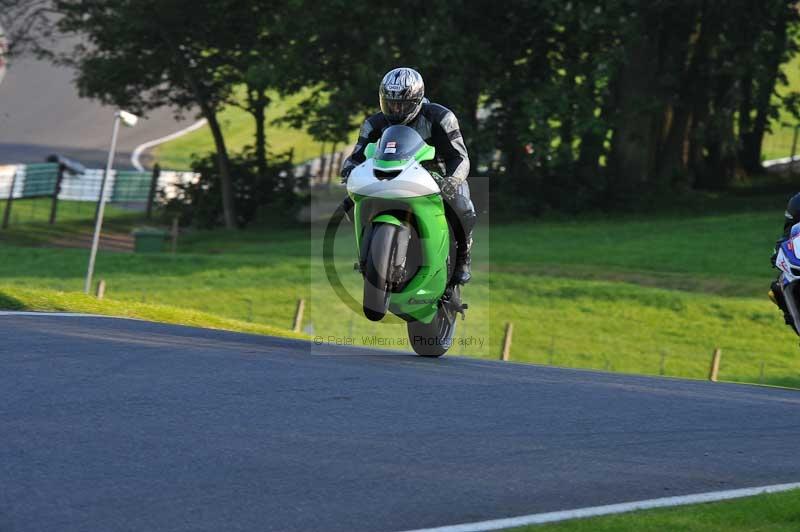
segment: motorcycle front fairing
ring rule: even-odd
[[[779,280],[779,285],[788,309],[794,323],[796,331],[800,331],[800,258],[797,253],[800,253],[800,232],[788,240],[782,243],[778,250],[775,265],[781,272]]]
[[[397,145],[382,138],[383,146],[370,145],[367,150],[367,160],[352,170],[347,182],[347,192],[354,202],[355,235],[361,261],[374,223],[388,223],[405,227],[418,236],[420,248],[420,267],[400,290],[391,294],[389,310],[404,319],[429,323],[435,317],[440,299],[445,292],[448,280],[447,261],[450,249],[450,235],[439,187],[428,171],[419,162],[433,156],[433,148],[423,143],[415,148],[416,152],[408,159],[384,160],[374,157],[375,152],[380,149],[397,150]]]

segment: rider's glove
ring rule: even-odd
[[[355,167],[351,166],[346,166],[348,167],[343,168],[341,172],[341,182],[342,184],[346,184],[349,176],[352,171],[352,169]]]
[[[776,261],[777,261],[778,251],[782,243],[783,242],[779,240],[776,245],[775,249],[774,249],[771,257],[770,260],[773,267],[777,268]]]
[[[439,177],[437,181],[439,185],[441,192],[442,196],[447,200],[452,200],[455,196],[459,185],[459,181],[452,177],[447,176],[443,177]]]

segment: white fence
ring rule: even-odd
[[[38,165],[10,165],[0,166],[0,200],[11,198],[18,199],[33,197],[52,196],[55,190],[58,164],[40,164]],[[111,171],[106,188],[106,199],[110,201],[127,202],[146,202],[152,181],[152,174],[143,172]],[[64,173],[58,198],[62,200],[83,201],[98,201],[104,169],[87,169],[83,174]],[[189,172],[161,171],[155,188],[163,193],[166,198],[173,198],[179,193],[179,185],[197,182],[199,174]]]

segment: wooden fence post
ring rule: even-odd
[[[713,382],[717,382],[718,380],[719,371],[721,355],[721,348],[715,348],[713,353],[710,371],[709,376],[709,380]]]
[[[152,218],[152,208],[155,200],[155,196],[157,188],[158,181],[160,177],[161,170],[160,166],[157,162],[153,167],[150,186],[148,193],[147,205],[146,210],[146,217],[148,220]]]
[[[179,216],[174,216],[173,218],[171,230],[170,234],[171,240],[171,253],[175,254],[177,250],[177,244],[179,233]]]
[[[321,184],[324,182],[326,165],[326,146],[324,142],[321,145],[321,152],[319,158],[319,165],[315,181],[315,184]]]
[[[58,170],[56,180],[52,196],[51,209],[49,220],[49,225],[54,225],[56,221],[58,201],[58,197],[60,193],[63,179],[66,168],[65,164],[58,164]]]
[[[320,159],[319,168],[315,185],[319,185],[325,182],[326,176],[327,162],[327,158],[324,154]]]
[[[510,358],[510,351],[512,343],[513,327],[513,323],[509,322],[506,325],[506,326],[501,357],[501,361],[508,361]]]
[[[336,148],[337,144],[333,143],[331,147],[331,151],[330,156],[328,163],[327,182],[329,185],[332,181],[334,174],[334,163],[336,156]]]
[[[7,229],[10,221],[11,210],[13,202],[14,189],[16,184],[17,174],[17,170],[15,170],[11,180],[10,187],[2,223],[2,229]]]
[[[304,299],[299,299],[298,301],[294,318],[293,331],[298,333],[301,332],[302,323],[303,319],[304,309],[305,304]]]
[[[99,281],[97,285],[96,294],[97,299],[103,299],[106,289],[106,283],[104,279],[99,280]]]

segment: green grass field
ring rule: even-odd
[[[783,493],[764,495],[745,499],[675,508],[654,510],[596,518],[571,521],[556,524],[515,528],[512,532],[699,532],[793,532],[800,529],[800,491],[791,491]]]
[[[283,126],[270,125],[270,122],[285,115],[287,111],[304,97],[305,92],[285,98],[273,94],[273,102],[268,111],[268,123],[267,132],[268,148],[271,153],[279,153],[294,149],[294,162],[299,163],[319,156],[323,146],[306,132]],[[164,168],[185,169],[189,168],[193,155],[203,155],[214,151],[213,143],[208,126],[157,147],[154,151],[155,158]],[[245,146],[253,144],[254,126],[252,117],[240,108],[233,106],[227,106],[220,115],[220,121],[223,127],[228,148],[234,153],[241,151]],[[795,120],[783,110],[778,120],[774,121],[771,126],[772,131],[766,134],[763,145],[763,158],[767,160],[789,156],[791,152],[794,132]],[[783,67],[789,82],[786,86],[777,87],[781,94],[800,89],[800,55]],[[357,127],[354,127],[350,142],[354,142],[357,135]],[[330,151],[330,146],[326,146],[326,151]]]
[[[272,125],[271,122],[284,116],[291,107],[295,105],[305,97],[306,92],[284,98],[272,94],[273,102],[267,110],[267,133],[268,155],[281,153],[293,150],[294,160],[297,164],[320,156],[323,146],[304,131],[280,125]],[[193,155],[202,156],[215,151],[209,127],[205,127],[157,147],[154,151],[155,160],[164,168],[179,169],[186,169],[190,167]],[[226,144],[231,153],[239,153],[245,146],[253,145],[255,127],[253,117],[239,107],[228,106],[220,114],[219,118],[225,137]],[[351,140],[355,141],[357,131],[355,127]],[[331,147],[329,143],[325,148],[325,152],[330,152]],[[338,149],[343,149],[344,145],[339,144]]]
[[[52,226],[48,224],[51,207],[51,198],[36,198],[34,199],[17,200],[13,203],[9,223],[9,230],[4,232],[0,231],[0,241],[7,243],[19,243],[25,245],[34,245],[47,243],[55,238],[84,234],[91,229],[90,221],[93,217],[97,206],[93,202],[60,201],[58,205],[56,223]],[[141,218],[141,213],[137,211],[127,210],[114,204],[107,204],[106,209],[107,228],[113,230],[130,231],[131,227]],[[7,200],[0,200],[0,217],[5,211]]]
[[[705,378],[713,348],[723,349],[722,379],[800,387],[800,354],[796,338],[764,295],[772,275],[768,260],[773,240],[780,227],[783,196],[741,200],[744,207],[705,216],[657,216],[646,219],[598,218],[576,222],[549,221],[491,225],[484,217],[476,235],[475,281],[464,291],[471,308],[466,321],[459,323],[459,341],[450,352],[485,358],[498,357],[506,322],[514,323],[512,360],[636,373]],[[352,343],[371,345],[375,338],[403,339],[406,327],[397,320],[376,324],[349,310],[331,290],[321,262],[321,229],[276,228],[233,232],[196,232],[181,238],[178,254],[101,253],[96,274],[108,282],[110,313],[119,313],[126,303],[155,305],[283,331],[291,327],[297,299],[306,299],[305,333],[332,341],[352,338]],[[86,250],[52,248],[42,245],[50,236],[41,224],[13,225],[0,242],[4,259],[0,264],[0,294],[19,308],[74,308],[69,295],[81,291],[87,256]],[[336,249],[336,264],[343,284],[356,300],[360,297],[360,278],[352,269],[354,251],[350,226],[341,228]],[[120,230],[135,223],[125,213],[111,225]],[[79,221],[67,227],[80,232]],[[41,291],[53,291],[45,298]]]

